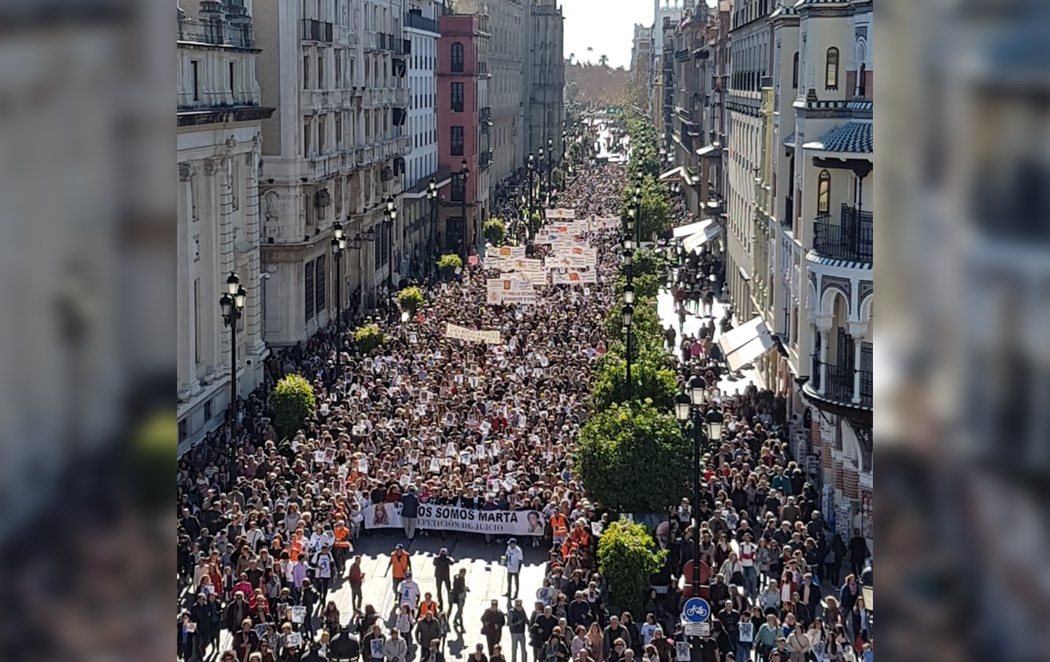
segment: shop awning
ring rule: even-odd
[[[696,154],[701,157],[708,156],[716,157],[720,155],[721,147],[720,143],[715,142],[697,150],[696,149]]]
[[[774,348],[775,344],[764,321],[759,316],[748,322],[720,336],[717,342],[731,370],[735,371],[763,356]]]
[[[711,220],[704,220],[702,221],[696,222],[683,225],[673,228],[673,236],[676,238],[682,238],[703,230]]]
[[[694,231],[681,237],[683,246],[687,252],[692,252],[696,251],[707,242],[718,235],[721,231],[721,228],[717,222],[712,219],[708,219],[695,224],[690,224],[698,226]]]
[[[664,181],[676,177],[680,177],[683,167],[679,166],[660,175],[658,180]]]

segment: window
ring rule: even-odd
[[[303,89],[310,89],[309,81],[310,61],[309,56],[303,56],[303,70],[302,74],[303,78]]]
[[[304,157],[310,157],[311,135],[311,125],[310,120],[305,120],[303,126],[303,145],[304,149],[303,151]]]
[[[797,89],[799,85],[799,54],[800,53],[796,52],[793,57],[792,79],[793,83],[793,89]]]
[[[818,215],[825,215],[830,213],[830,189],[831,179],[828,170],[822,170],[818,178],[817,209]]]
[[[838,89],[839,63],[839,50],[833,47],[828,49],[826,56],[826,79],[825,83],[826,89],[833,90]]]
[[[452,202],[463,202],[465,198],[465,178],[460,174],[453,174],[452,178],[450,196]]]
[[[451,85],[451,110],[457,112],[462,112],[464,109],[464,84],[459,82],[453,82]]]
[[[304,293],[305,319],[307,322],[313,318],[314,314],[314,264],[311,260],[304,265]]]
[[[862,61],[858,69],[857,80],[856,96],[860,98],[866,98],[866,65]]]
[[[325,131],[327,120],[327,115],[320,115],[318,122],[318,133],[317,148],[319,154],[325,154]]]
[[[343,122],[342,113],[335,114],[335,140],[337,149],[341,149],[343,144]]]
[[[462,126],[452,126],[450,140],[451,144],[450,153],[454,156],[462,156],[464,152],[463,136],[464,134]]]
[[[451,69],[452,73],[463,73],[464,69],[464,45],[460,42],[454,42],[451,47]]]
[[[193,101],[200,101],[200,89],[199,68],[200,62],[196,60],[191,61],[192,79]]]
[[[324,57],[319,55],[317,59],[317,85],[316,87],[320,89],[325,87],[324,72]]]
[[[228,89],[231,93],[234,91],[235,73],[235,66],[234,62],[228,62]]]
[[[315,259],[315,279],[316,301],[316,309],[318,314],[325,309],[326,303],[326,257],[323,255]]]
[[[234,211],[239,210],[241,177],[240,176],[240,164],[238,160],[233,159],[231,165],[231,206]]]
[[[206,421],[210,421],[213,415],[212,399],[208,399],[204,404],[203,408],[204,418]]]
[[[188,437],[188,420],[185,418],[178,422],[179,440],[180,442],[184,440]]]
[[[335,77],[334,86],[337,88],[344,88],[343,79],[343,70],[342,63],[343,51],[337,50],[335,53],[335,60],[334,67]]]

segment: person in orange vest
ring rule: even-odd
[[[336,524],[333,531],[334,537],[334,543],[333,554],[336,566],[339,576],[342,575],[346,562],[353,550],[350,540],[350,529],[346,526],[345,520],[339,519]]]
[[[391,571],[394,593],[397,594],[400,584],[411,570],[410,554],[404,549],[404,545],[399,543],[392,554],[387,568]]]
[[[550,519],[550,523],[552,531],[552,541],[555,546],[560,546],[565,540],[569,533],[567,517],[559,511],[554,514]]]
[[[425,592],[424,597],[419,606],[417,617],[417,621],[421,621],[428,613],[433,614],[436,619],[439,609],[437,602],[433,598],[431,592]]]

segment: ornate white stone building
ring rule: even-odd
[[[179,8],[177,47],[177,148],[178,170],[177,222],[177,400],[177,412],[180,442],[190,442],[222,421],[230,401],[231,352],[229,329],[224,326],[219,303],[229,273],[236,272],[248,294],[237,337],[237,391],[243,398],[261,382],[266,348],[263,343],[258,179],[262,150],[261,122],[274,111],[261,105],[255,70],[257,54],[251,16],[240,0],[206,1]]]
[[[871,538],[872,516],[873,297],[874,193],[872,0],[806,0],[777,7],[769,17],[773,66],[771,86],[766,88],[768,111],[762,116],[764,155],[758,178],[758,210],[751,237],[749,303],[781,339],[785,352],[769,354],[763,364],[768,383],[791,401],[791,410],[811,418],[809,453],[819,463],[827,497],[834,506],[840,531],[851,533],[854,526]]]
[[[302,341],[352,305],[373,305],[396,281],[400,263],[403,213],[394,222],[384,215],[386,201],[393,196],[400,211],[409,138],[405,130],[408,104],[406,79],[408,50],[402,31],[405,6],[401,0],[255,0],[255,24],[262,52],[257,69],[265,103],[278,109],[263,125],[264,147],[261,186],[263,233],[262,259],[268,275],[265,334],[268,344],[287,345]],[[349,247],[342,257],[342,301],[337,303],[334,282],[336,268],[330,246],[334,222],[343,223]]]

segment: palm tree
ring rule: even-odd
[[[602,54],[599,58],[598,64],[603,67],[607,65],[608,59],[607,55]]]

